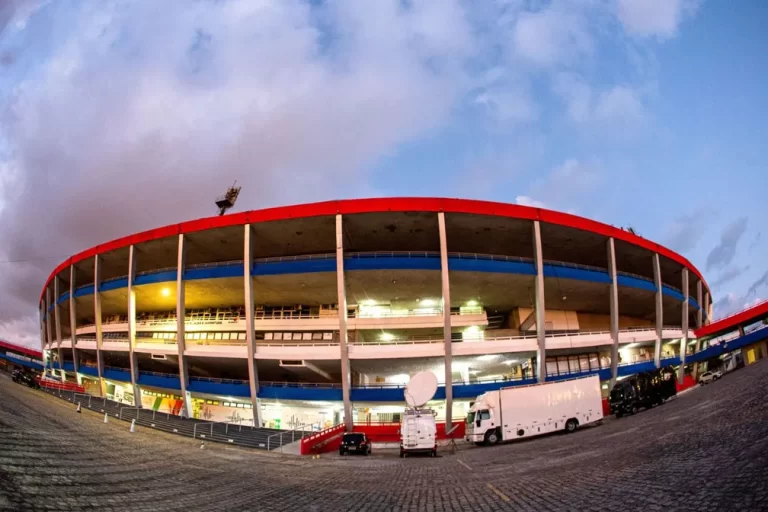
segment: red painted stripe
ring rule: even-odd
[[[565,213],[519,205],[475,200],[440,198],[400,197],[341,200],[271,208],[193,220],[134,234],[95,246],[71,257],[58,265],[48,278],[41,294],[40,301],[54,276],[71,265],[92,257],[121,248],[167,237],[224,227],[296,218],[334,215],[338,213],[346,215],[379,212],[435,212],[462,213],[505,217],[539,221],[582,230],[621,240],[657,253],[688,268],[708,287],[701,273],[684,257],[658,244],[623,230],[589,219]]]
[[[768,316],[768,302],[764,302],[753,307],[740,312],[736,314],[714,322],[694,331],[697,337],[707,336],[729,330],[733,330],[736,326],[747,324],[760,318]]]
[[[18,352],[24,354],[28,356],[35,357],[42,360],[42,352],[33,350],[25,347],[7,342],[3,340],[0,340],[0,347]]]

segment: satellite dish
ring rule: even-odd
[[[404,393],[406,404],[411,408],[418,408],[426,404],[436,393],[438,385],[437,378],[433,372],[429,371],[423,371],[412,376],[405,388]]]

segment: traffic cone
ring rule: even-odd
[[[203,449],[205,449],[205,442],[204,439],[201,443],[200,447],[201,451]]]
[[[81,406],[80,402],[78,402],[76,410],[77,413],[81,413]]]
[[[135,432],[135,419],[132,419],[130,428],[130,432],[133,433]]]
[[[104,419],[103,421],[105,424],[108,423],[108,415],[106,412],[104,415]]]

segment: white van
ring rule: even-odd
[[[428,453],[434,458],[437,453],[437,440],[435,416],[435,412],[431,409],[418,409],[406,409],[403,414],[400,429],[400,457],[402,458],[411,453]]]

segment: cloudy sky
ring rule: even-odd
[[[768,110],[768,4],[762,0],[733,2],[686,0],[407,0],[393,1],[321,0],[48,2],[35,0],[0,1],[0,337],[38,347],[36,300],[47,275],[61,260],[94,244],[159,225],[214,214],[211,197],[234,179],[244,186],[238,206],[242,209],[348,197],[406,195],[465,197],[520,203],[573,212],[619,226],[626,226],[687,256],[701,269],[714,289],[717,317],[768,295],[768,233],[764,233],[768,179],[765,115]]]

